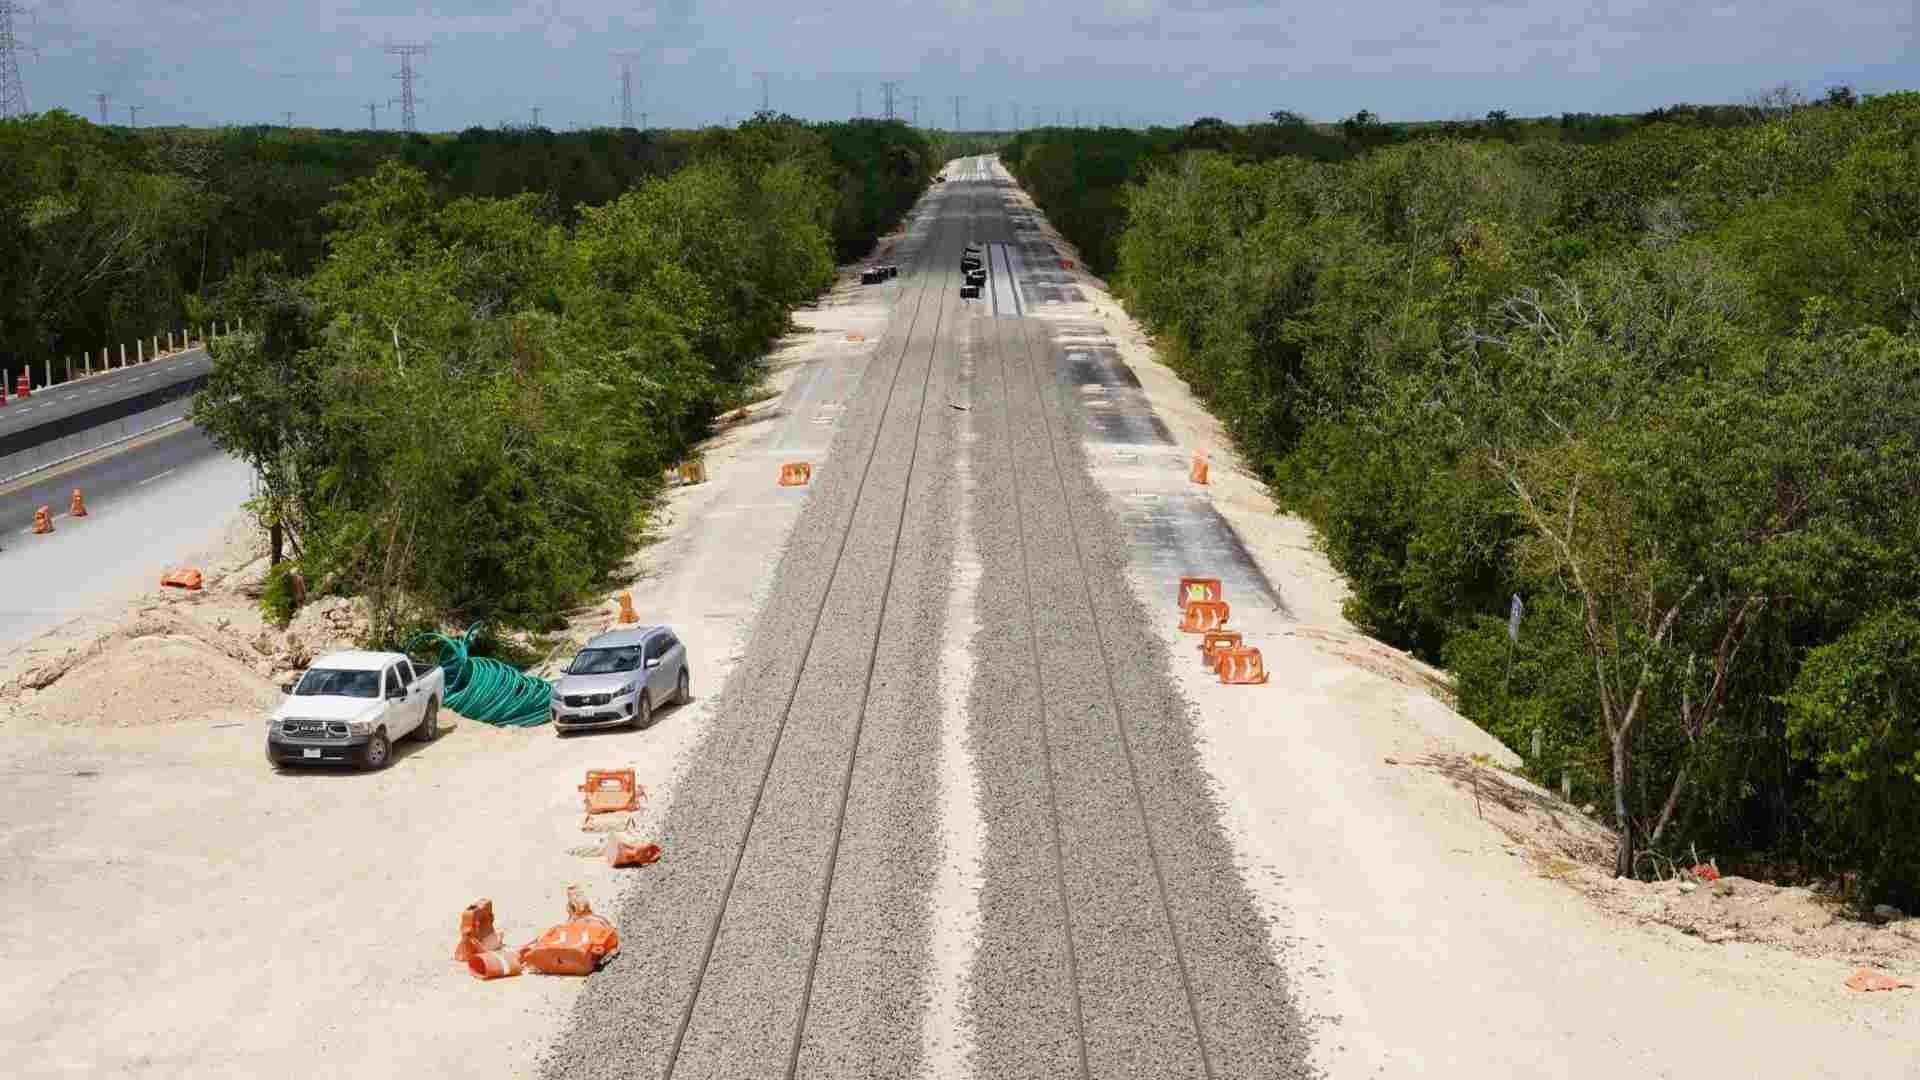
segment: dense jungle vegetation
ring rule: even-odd
[[[1461,709],[1524,756],[1535,779],[1599,805],[1620,833],[1617,872],[1653,875],[1707,856],[1772,877],[1858,874],[1859,897],[1920,906],[1920,104],[1913,92],[1860,99],[1843,87],[1812,103],[1779,93],[1748,107],[1662,110],[1646,116],[1394,126],[1362,113],[1335,127],[1314,127],[1287,113],[1245,128],[1207,120],[1176,131],[1040,130],[1014,137],[1004,160],[1157,338],[1162,354],[1207,400],[1286,507],[1309,518],[1350,587],[1353,621],[1452,670]],[[1514,642],[1508,635],[1514,597],[1525,606]]]
[[[790,310],[830,285],[836,262],[864,252],[911,207],[943,159],[936,138],[898,123],[809,124],[766,113],[734,128],[697,131],[470,131],[454,137],[279,129],[109,130],[59,112],[0,124],[0,213],[11,241],[0,271],[0,321],[9,362],[91,347],[186,321],[243,319],[247,331],[213,343],[214,369],[195,406],[196,423],[259,470],[262,494],[254,509],[294,557],[276,572],[266,599],[284,617],[293,601],[295,573],[314,591],[369,595],[390,638],[426,622],[478,619],[538,628],[590,593],[631,550],[664,474],[706,430],[709,420],[757,383],[761,354],[786,327]]]

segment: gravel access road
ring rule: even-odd
[[[958,300],[959,256],[966,242],[1011,242],[1006,183],[978,158],[958,167],[923,200],[894,256],[901,266],[892,317],[814,484],[748,648],[723,690],[711,733],[678,783],[658,837],[666,857],[636,877],[618,905],[623,955],[590,981],[542,1065],[550,1077],[816,1078],[916,1076],[1148,1078],[1305,1076],[1304,1039],[1262,924],[1234,866],[1165,653],[1128,588],[1123,535],[1086,471],[1079,443],[1087,421],[1057,375],[1065,363],[1041,321]],[[942,789],[958,783],[975,791],[984,834],[977,924],[962,1022],[971,1053],[932,1063],[926,1049],[938,870],[943,859]],[[964,521],[977,556],[966,729],[972,776],[942,775],[940,645],[956,588],[954,540]]]

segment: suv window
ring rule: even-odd
[[[390,694],[397,690],[404,690],[406,682],[401,674],[399,665],[396,664],[388,669],[386,675],[386,690]]]
[[[657,634],[647,639],[647,659],[656,661],[667,654],[667,643],[674,640],[664,634]]]
[[[413,682],[415,677],[410,659],[403,659],[397,662],[394,669],[403,686],[409,685]]]

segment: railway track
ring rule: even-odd
[[[980,561],[967,726],[983,828],[979,927],[964,1011],[973,1037],[973,1060],[942,1065],[979,1077],[1198,1078],[1262,1075],[1259,1029],[1285,1023],[1277,998],[1263,928],[1244,901],[1160,655],[1140,657],[1139,613],[1114,603],[1127,588],[1086,507],[1102,505],[1083,471],[1040,321],[962,307],[957,294],[961,245],[1010,237],[998,187],[976,168],[929,198],[888,337],[864,374],[741,660],[714,714],[715,726],[676,786],[660,839],[667,854],[622,900],[623,957],[586,986],[564,1037],[542,1063],[547,1076],[738,1080],[924,1075],[922,1038],[941,816],[939,767],[938,651],[950,598],[955,519],[963,497]]]

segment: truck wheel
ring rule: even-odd
[[[638,729],[647,729],[653,724],[650,694],[644,686],[639,693],[633,721],[634,727]]]
[[[391,756],[391,743],[385,729],[381,728],[375,731],[370,737],[360,756],[360,766],[367,771],[378,771],[387,766]]]
[[[439,732],[437,716],[438,704],[437,699],[430,699],[421,723],[416,728],[413,735],[420,742],[429,743],[437,739]]]
[[[683,706],[689,704],[691,700],[690,683],[690,675],[684,665],[679,675],[675,699],[677,704]]]

